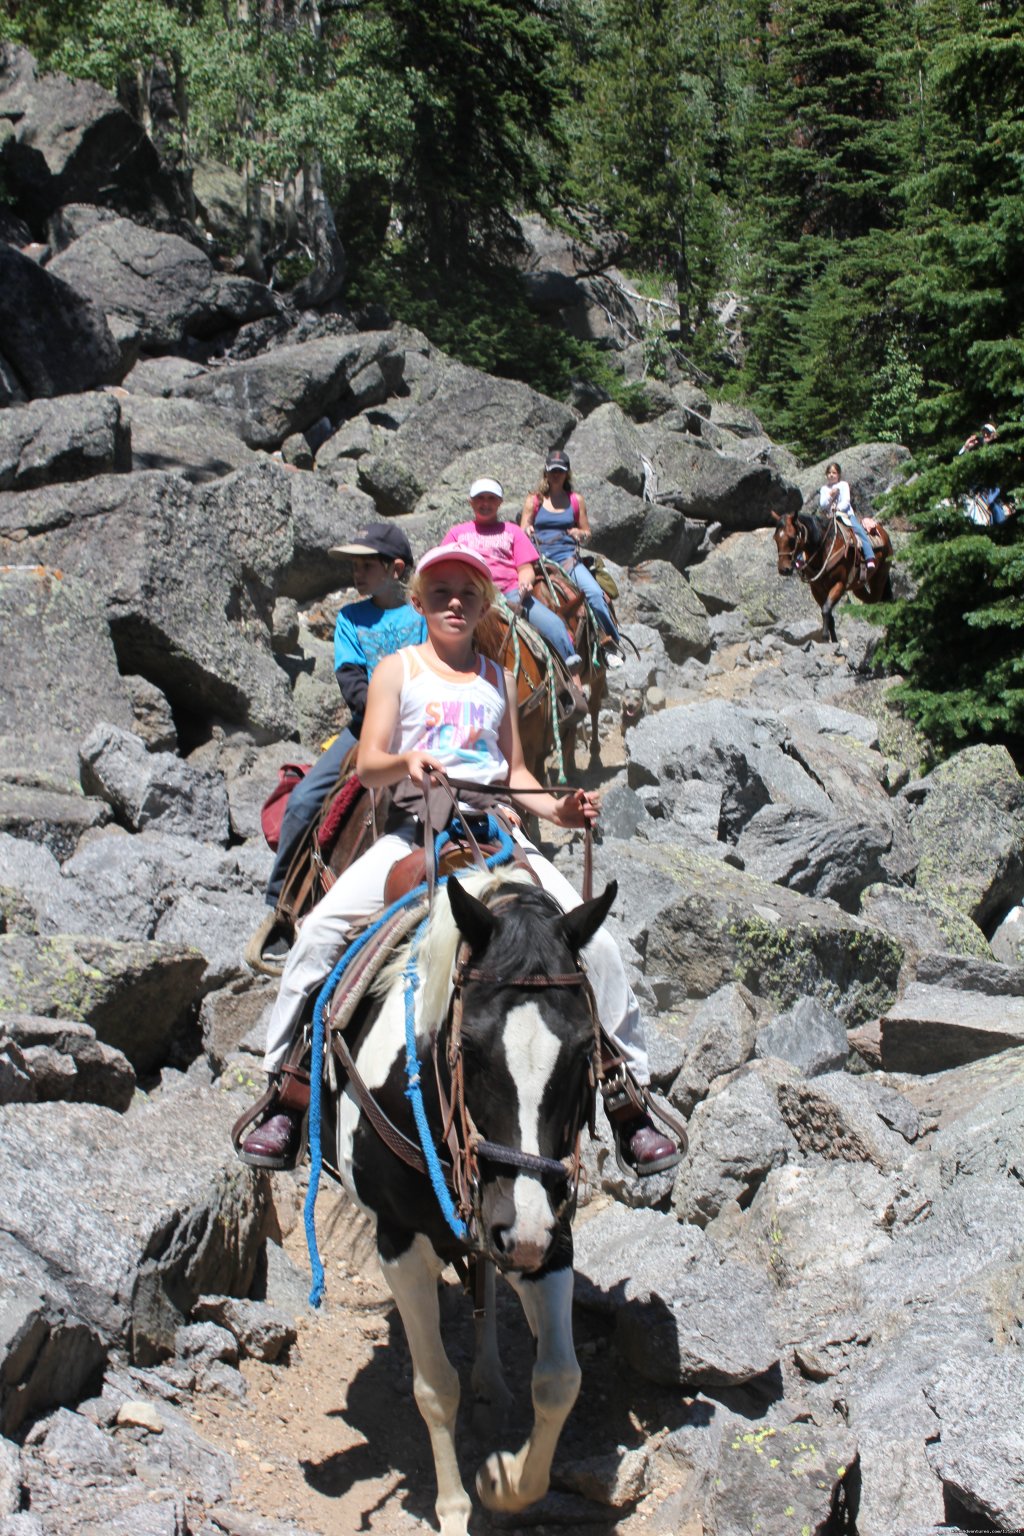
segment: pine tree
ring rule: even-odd
[[[922,339],[926,405],[918,422],[925,439],[951,450],[978,421],[993,416],[1002,422],[1019,416],[1024,396],[1024,283],[1024,43],[1016,7],[999,0],[978,4],[933,1],[927,13],[935,33],[921,75],[921,144],[917,172],[908,182],[908,255],[898,295]]]
[[[628,238],[628,263],[635,268],[663,271],[676,288],[685,346],[699,353],[701,329],[708,319],[711,298],[723,282],[724,249],[722,192],[726,153],[728,88],[723,69],[722,6],[698,6],[694,0],[604,0],[594,20],[594,55],[582,72],[580,100],[570,128],[574,142],[570,191],[580,201],[600,208],[602,217]]]
[[[932,448],[918,455],[919,478],[892,499],[895,509],[911,515],[916,531],[908,557],[918,586],[913,598],[897,606],[888,623],[886,655],[905,674],[904,706],[944,753],[977,740],[1005,743],[1024,766],[1024,514],[995,530],[976,529],[964,520],[957,499],[970,487],[999,485],[1024,505],[1022,401],[1024,397],[1024,352],[1022,346],[1024,243],[1024,47],[1014,6],[995,0],[980,4],[936,0],[922,9],[923,38],[915,173],[909,183],[906,240],[909,256],[898,290],[918,339],[922,361],[922,396],[917,423]],[[997,422],[1001,435],[996,445],[956,457],[962,439],[987,418]]]
[[[874,0],[782,0],[765,14],[751,73],[757,97],[751,120],[758,142],[751,158],[755,260],[750,343],[745,369],[755,402],[778,432],[809,449],[841,444],[858,410],[855,381],[871,377],[880,358],[878,299],[894,274],[876,232],[892,228],[898,218],[899,143],[894,129],[900,100],[889,48],[902,8]]]

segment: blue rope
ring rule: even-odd
[[[416,1050],[415,1027],[415,995],[419,979],[416,970],[417,951],[428,922],[426,918],[416,931],[403,976],[405,988],[406,1070],[407,1081],[406,1096],[410,1101],[421,1147],[424,1155],[431,1184],[445,1220],[456,1237],[463,1241],[469,1236],[465,1223],[458,1215],[447,1186],[427,1120],[422,1094],[419,1059]]]
[[[325,1273],[319,1253],[315,1225],[315,1210],[322,1170],[322,1087],[325,1023],[332,994],[344,970],[393,915],[410,906],[427,892],[428,886],[424,883],[386,907],[381,914],[342,954],[318,994],[313,1013],[308,1132],[311,1169],[304,1210],[304,1222],[312,1279],[309,1304],[318,1308],[325,1292]],[[411,1101],[431,1181],[436,1187],[432,1159],[444,1188],[443,1177],[426,1121],[417,1077],[415,1086],[409,1071],[408,1057],[411,1050],[415,1060],[415,1037],[409,1045],[408,1022],[412,992],[406,986],[408,1096]],[[489,870],[511,859],[514,842],[493,817],[488,816],[486,838],[500,843],[499,850],[485,861]],[[446,830],[435,839],[435,858],[451,837]],[[414,957],[424,925],[420,925],[414,939],[410,964]],[[445,886],[448,877],[442,877],[436,884]],[[458,1232],[445,1212],[457,1236],[465,1235]]]

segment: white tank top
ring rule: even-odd
[[[433,754],[449,776],[483,785],[506,783],[510,768],[499,745],[499,732],[507,707],[503,674],[496,663],[480,655],[476,675],[464,682],[438,674],[415,648],[407,647],[399,651],[404,673],[400,699],[399,720],[389,750],[398,754],[418,749]]]

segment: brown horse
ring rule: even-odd
[[[493,608],[478,625],[475,636],[478,650],[500,664],[515,679],[521,744],[526,767],[544,783],[547,760],[554,749],[556,778],[565,781],[566,756],[562,743],[562,734],[575,710],[569,678],[561,661],[526,623],[507,609]]]
[[[561,660],[525,621],[503,606],[484,617],[476,632],[478,648],[501,665],[516,678],[521,741],[526,765],[543,783],[548,757],[554,752],[553,768],[556,780],[563,783],[574,766],[576,729],[579,718],[571,680]],[[589,686],[590,744],[591,767],[599,762],[598,716],[606,695],[606,675],[600,643],[601,637],[592,612],[580,590],[558,565],[542,558],[536,562],[535,597],[561,616],[583,661],[577,683]],[[552,722],[558,721],[558,736]]]
[[[824,637],[835,643],[837,639],[833,610],[848,591],[867,603],[874,603],[891,598],[890,565],[892,546],[885,529],[875,522],[868,531],[875,552],[876,570],[869,576],[866,571],[859,540],[853,530],[833,515],[823,519],[807,513],[778,515],[773,510],[770,514],[774,522],[779,574],[789,577],[795,570],[809,586],[822,614]]]
[[[559,614],[571,634],[576,652],[583,658],[579,681],[589,687],[590,743],[590,766],[594,767],[600,762],[600,750],[598,724],[600,711],[607,693],[606,669],[601,648],[602,635],[593,612],[580,589],[560,566],[544,557],[539,557],[533,594]],[[576,724],[573,720],[563,733],[563,744],[569,763],[574,760]]]
[[[291,932],[331,887],[338,876],[376,840],[384,828],[391,799],[390,789],[372,791],[363,786],[355,772],[356,751],[354,747],[342,763],[337,779],[324,798],[319,811],[299,843],[286,876],[273,915],[274,923]],[[285,961],[264,959],[262,949],[269,932],[262,924],[247,945],[244,958],[251,969],[266,975],[280,975]]]

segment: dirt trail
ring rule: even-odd
[[[318,1536],[403,1536],[437,1529],[434,1513],[435,1481],[427,1434],[412,1397],[411,1366],[402,1326],[378,1267],[370,1223],[335,1186],[326,1180],[318,1201],[317,1234],[327,1279],[327,1295],[319,1313],[305,1306],[297,1316],[299,1335],[287,1366],[245,1361],[246,1399],[203,1397],[196,1410],[197,1428],[235,1457],[239,1475],[231,1505],[254,1518],[289,1519]],[[577,1308],[574,1329],[583,1380],[580,1397],[562,1436],[549,1497],[519,1517],[491,1516],[477,1504],[470,1524],[473,1534],[572,1531],[575,1536],[701,1536],[701,1529],[681,1523],[677,1507],[679,1486],[660,1462],[656,1488],[646,1488],[644,1448],[652,1449],[682,1420],[686,1402],[680,1390],[658,1388],[632,1372],[616,1359],[609,1321]],[[494,1445],[474,1438],[468,1399],[473,1343],[471,1306],[450,1270],[441,1296],[446,1348],[462,1379],[464,1399],[459,1421],[459,1446],[464,1482],[471,1490],[476,1467]],[[529,1430],[532,1342],[518,1302],[509,1287],[499,1284],[498,1309],[503,1362],[515,1403],[502,1442],[518,1446]],[[277,1184],[287,1252],[305,1276],[310,1272],[300,1208],[305,1185],[282,1176]],[[602,789],[626,760],[618,732],[602,745],[602,765],[591,770],[583,744],[577,753],[577,781]],[[585,1222],[607,1198],[600,1196],[576,1218]]]
[[[318,1241],[327,1276],[327,1296],[319,1314],[306,1307],[298,1317],[299,1338],[287,1366],[245,1361],[242,1367],[248,1390],[244,1400],[206,1395],[197,1403],[195,1422],[202,1435],[234,1456],[239,1473],[231,1505],[242,1517],[288,1519],[319,1536],[409,1536],[410,1531],[436,1531],[434,1474],[427,1436],[412,1395],[410,1359],[400,1321],[377,1266],[369,1223],[333,1185],[322,1189],[318,1203]],[[571,1530],[578,1536],[700,1536],[680,1526],[673,1509],[675,1488],[663,1475],[652,1492],[638,1486],[645,1458],[636,1449],[657,1443],[682,1418],[682,1393],[653,1387],[616,1361],[606,1322],[577,1308],[576,1343],[584,1385],[559,1447],[553,1493],[521,1517],[490,1516],[477,1505],[470,1526],[474,1533]],[[460,1458],[468,1488],[477,1466],[493,1445],[476,1441],[470,1422],[468,1378],[472,1360],[472,1306],[450,1273],[441,1297],[447,1349],[463,1380],[464,1401],[459,1424]],[[508,1287],[499,1284],[499,1328],[506,1374],[515,1401],[502,1443],[519,1444],[529,1425],[531,1341],[517,1300]],[[582,1492],[607,1481],[609,1463],[633,1493],[614,1509]],[[301,1219],[285,1239],[285,1249],[305,1275],[309,1270]]]

